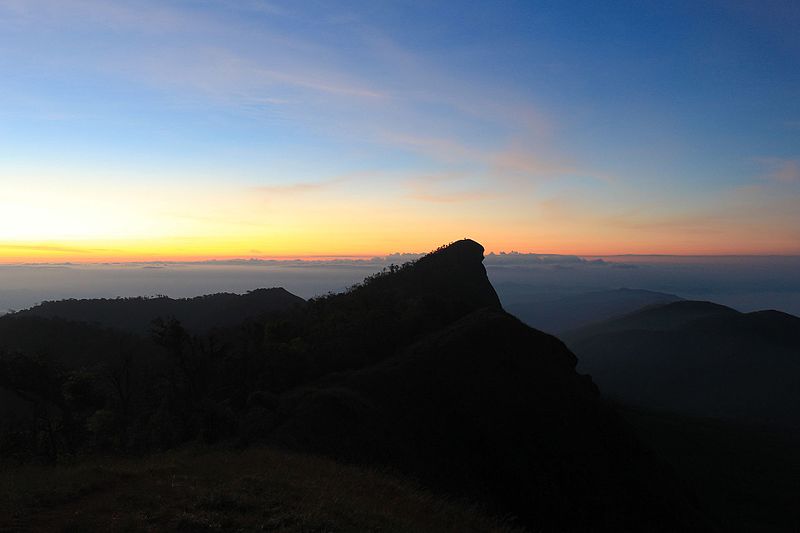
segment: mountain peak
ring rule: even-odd
[[[403,285],[408,294],[423,294],[441,297],[453,302],[461,302],[465,308],[462,314],[483,307],[501,308],[500,300],[494,288],[489,281],[483,262],[484,247],[474,240],[463,239],[441,247],[413,262],[402,266],[395,274],[387,276],[387,283]]]
[[[477,259],[482,262],[485,249],[481,244],[471,239],[465,238],[443,246],[425,256],[429,258],[445,258],[450,260],[471,261]]]
[[[386,350],[386,346],[403,347],[436,330],[447,326],[477,310],[487,308],[497,310],[503,309],[498,296],[489,280],[483,262],[483,247],[475,241],[464,239],[440,248],[416,260],[377,273],[343,293],[328,295],[311,300],[309,312],[316,317],[311,325],[315,356],[323,373],[362,366],[369,361],[373,362],[394,354],[395,350]],[[338,344],[329,344],[329,339],[340,335],[344,331],[348,332],[348,350],[343,352]]]

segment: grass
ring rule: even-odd
[[[319,532],[348,531],[486,531],[505,532],[513,529],[466,503],[434,495],[410,481],[378,471],[339,464],[326,459],[268,449],[185,449],[136,459],[94,459],[74,465],[47,466],[31,465],[6,468],[0,474],[0,531],[20,530],[77,532],[104,531],[231,531]]]
[[[800,528],[800,436],[795,432],[746,425],[737,423],[629,408],[623,408],[622,413],[636,429],[642,439],[671,464],[676,473],[695,493],[702,507],[719,525],[721,531],[749,533],[761,532],[780,533],[797,533]]]

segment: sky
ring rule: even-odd
[[[488,249],[583,255],[638,254],[800,254],[800,3],[793,1],[509,1],[505,2],[196,0],[192,1],[0,0],[0,263],[180,260],[244,257],[353,257],[428,250],[468,235]]]

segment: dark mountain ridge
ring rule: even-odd
[[[632,405],[700,416],[734,419],[746,422],[776,424],[800,428],[800,335],[800,318],[777,311],[742,313],[730,308],[708,302],[683,301],[644,309],[623,317],[577,330],[565,335],[565,339],[580,359],[580,370],[591,374],[604,392]]]
[[[688,531],[702,524],[681,486],[673,480],[669,472],[601,400],[591,380],[574,372],[575,358],[558,339],[530,328],[501,310],[484,307],[407,347],[398,355],[362,369],[335,374],[284,397],[266,441],[287,448],[331,456],[345,461],[371,465],[389,465],[439,490],[486,503],[495,513],[516,515],[522,523],[542,531]]]
[[[304,304],[304,300],[281,288],[261,288],[244,294],[220,293],[190,298],[174,299],[166,296],[103,299],[73,299],[54,301],[46,301],[29,309],[16,312],[12,316],[32,316],[63,319],[96,324],[143,335],[149,335],[152,320],[158,317],[175,317],[192,333],[208,333],[211,329],[235,326],[248,319],[259,318],[268,313],[281,312]]]
[[[606,333],[612,331],[640,329],[644,330],[661,331],[669,330],[697,320],[735,315],[739,312],[726,306],[706,301],[681,300],[664,304],[653,304],[640,307],[630,312],[565,332],[562,336],[569,339],[578,337],[585,338],[597,332]]]
[[[400,348],[482,307],[501,309],[501,304],[482,263],[483,247],[474,241],[465,239],[441,248],[415,261],[399,266],[392,266],[343,292],[309,300],[307,308],[295,310],[282,325],[284,330],[267,331],[267,342],[285,343],[293,338],[302,338],[304,356],[317,370],[317,375],[359,367],[394,355]]]
[[[708,527],[673,476],[602,399],[591,379],[575,372],[576,358],[559,339],[528,327],[504,311],[483,267],[483,248],[474,241],[462,239],[403,266],[393,266],[341,294],[324,296],[241,325],[216,329],[213,336],[192,335],[176,320],[156,322],[153,339],[163,359],[156,365],[149,360],[139,374],[127,370],[141,363],[129,357],[116,369],[35,367],[57,385],[40,396],[48,424],[13,429],[0,446],[42,444],[51,458],[78,450],[147,450],[171,447],[193,440],[234,439],[242,445],[258,443],[322,455],[350,463],[397,470],[442,493],[457,495],[482,504],[496,514],[516,517],[530,529],[546,531],[708,531]],[[12,391],[38,390],[12,358],[0,360],[8,371],[0,384]],[[51,427],[65,428],[49,439],[44,438]]]
[[[253,410],[259,423],[253,439],[367,465],[388,465],[443,491],[489,503],[495,512],[519,516],[527,525],[544,530],[583,531],[654,531],[689,530],[701,523],[688,498],[662,465],[602,401],[591,379],[575,373],[576,358],[558,339],[526,326],[503,310],[482,266],[483,248],[469,240],[456,242],[414,262],[370,279],[346,293],[310,301],[292,332],[307,343],[301,359],[325,361],[315,380],[281,394],[270,407]]]
[[[585,292],[567,295],[539,294],[529,293],[524,286],[520,287],[512,285],[503,285],[502,296],[504,308],[532,327],[554,334],[558,334],[590,324],[629,313],[646,306],[663,304],[681,300],[680,296],[640,289],[621,288],[617,289]]]

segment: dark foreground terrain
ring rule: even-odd
[[[669,462],[682,481],[692,488],[705,512],[725,531],[791,532],[800,530],[800,411],[800,318],[776,311],[742,312],[712,302],[680,301],[655,305],[567,332],[564,338],[579,357],[579,371],[590,373],[604,393],[627,407],[621,411],[643,441]]]
[[[709,417],[753,424],[764,424],[800,430],[800,318],[774,310],[743,313],[715,303],[698,301],[680,301],[661,305],[649,306],[632,313],[584,327],[565,334],[563,338],[580,359],[579,371],[590,373],[604,393],[630,405],[700,417]]]
[[[624,408],[620,411],[637,431],[637,435],[673,467],[675,473],[697,496],[700,507],[722,531],[735,532],[794,533],[800,529],[800,432],[774,427],[644,410],[640,408]]]
[[[324,531],[436,531],[512,532],[516,529],[463,502],[438,496],[404,478],[373,470],[341,465],[325,459],[260,448],[244,450],[195,448],[151,455],[140,459],[105,457],[86,460],[74,465],[46,466],[32,465],[6,470],[0,478],[0,531],[194,531],[198,532],[265,531],[297,532]]]
[[[558,339],[529,327],[504,311],[483,267],[483,247],[465,239],[442,248],[414,262],[390,268],[343,293],[304,302],[282,291],[257,291],[254,296],[227,295],[182,301],[108,300],[51,304],[0,318],[0,395],[3,412],[0,428],[6,525],[65,527],[72,530],[137,529],[320,531],[402,530],[487,530],[509,524],[532,531],[710,531],[731,529],[725,506],[702,492],[718,490],[693,472],[678,450],[685,427],[622,413],[604,400],[592,379],[576,372],[577,357]],[[699,439],[693,449],[712,457],[714,440]],[[214,326],[207,318],[220,315],[220,302],[234,311]],[[770,524],[754,510],[745,524]],[[148,315],[164,305],[172,315]]]

